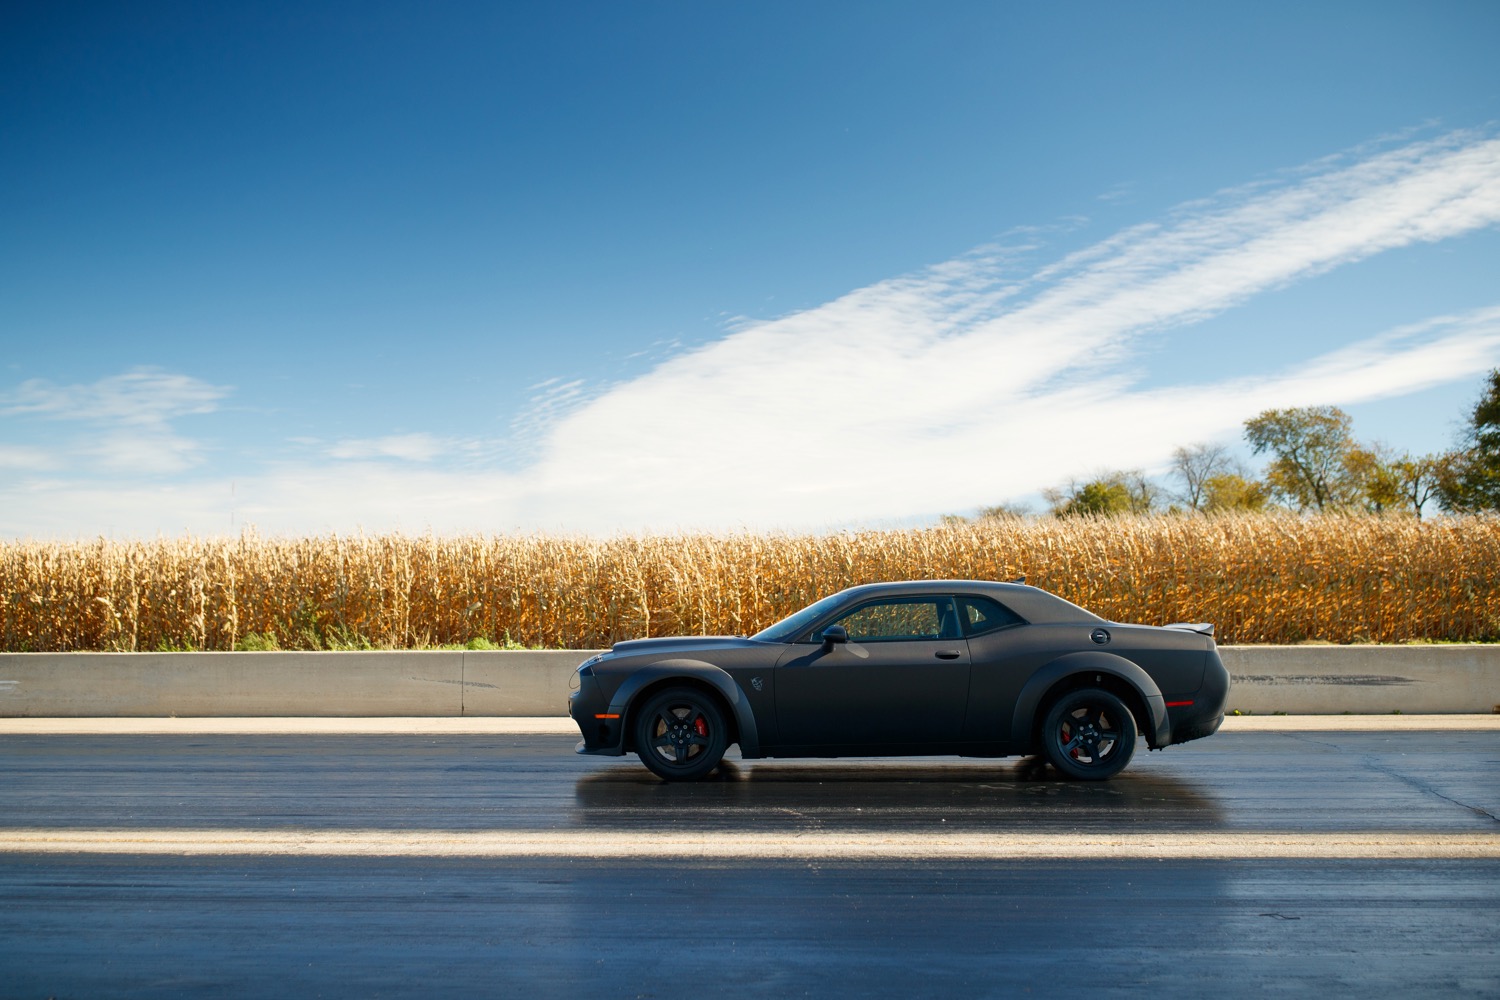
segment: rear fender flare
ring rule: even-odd
[[[1090,685],[1097,684],[1096,677],[1105,676],[1127,685],[1133,689],[1146,710],[1148,718],[1138,719],[1137,723],[1147,736],[1149,747],[1158,748],[1171,744],[1171,735],[1164,697],[1152,678],[1138,665],[1122,656],[1101,651],[1084,651],[1064,655],[1043,666],[1030,677],[1018,695],[1013,714],[1011,733],[1015,742],[1025,744],[1030,749],[1037,715],[1048,692],[1059,682],[1074,676],[1080,677]]]
[[[682,679],[707,685],[717,692],[727,704],[734,717],[737,739],[743,757],[760,757],[760,748],[755,718],[747,699],[734,678],[721,668],[707,662],[689,659],[669,659],[646,665],[631,673],[614,695],[608,711],[626,721],[639,694],[663,681]],[[621,748],[625,746],[630,739],[627,727],[621,726]]]

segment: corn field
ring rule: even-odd
[[[918,529],[815,535],[698,535],[633,537],[463,536],[257,537],[74,542],[0,542],[0,637],[5,651],[229,650],[240,648],[420,648],[480,641],[564,648],[602,647],[620,639],[677,634],[751,634],[828,592],[864,582],[923,578],[1026,579],[1112,620],[1132,622],[1212,621],[1222,643],[1489,641],[1500,639],[1500,520],[1489,517],[1437,518],[1247,516],[988,521]]]

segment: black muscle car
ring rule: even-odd
[[[1127,765],[1140,733],[1152,750],[1210,735],[1222,724],[1229,682],[1208,624],[1131,625],[1108,622],[1057,596],[1023,584],[968,581],[923,581],[856,586],[822,599],[751,637],[685,637],[623,641],[580,665],[568,710],[583,734],[578,753],[619,756],[634,751],[651,771],[668,780],[694,780],[710,774],[733,743],[745,758],[950,754],[989,758],[1040,753],[1063,776],[1107,780]]]

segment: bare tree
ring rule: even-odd
[[[1425,504],[1430,500],[1440,499],[1445,485],[1453,479],[1461,457],[1457,451],[1416,457],[1406,454],[1391,465],[1403,502],[1409,505],[1416,518],[1421,519]]]
[[[978,519],[982,521],[991,520],[1024,519],[1031,517],[1034,513],[1029,506],[1024,504],[1007,502],[992,506],[980,507],[978,511]]]
[[[1138,514],[1150,513],[1158,508],[1162,491],[1158,485],[1137,468],[1115,474],[1118,480],[1124,484],[1128,492],[1130,513]]]
[[[1193,510],[1204,510],[1205,483],[1216,476],[1238,472],[1237,466],[1224,445],[1211,443],[1201,443],[1175,449],[1171,474],[1180,482],[1182,489],[1172,495]]]

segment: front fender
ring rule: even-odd
[[[631,673],[614,694],[608,711],[624,720],[628,719],[631,706],[640,692],[664,680],[682,678],[708,684],[724,698],[734,716],[742,757],[761,757],[756,721],[747,699],[734,678],[721,668],[703,661],[688,659],[669,659],[646,665]],[[626,727],[622,725],[619,748],[622,753],[629,737]]]
[[[1147,735],[1148,745],[1154,749],[1171,744],[1171,734],[1164,698],[1153,679],[1138,665],[1122,656],[1102,651],[1084,651],[1064,655],[1043,666],[1030,677],[1019,694],[1013,713],[1011,733],[1015,742],[1029,745],[1034,728],[1033,723],[1048,691],[1060,681],[1072,676],[1083,676],[1093,683],[1101,675],[1111,677],[1128,685],[1137,693],[1150,718],[1136,720]]]

